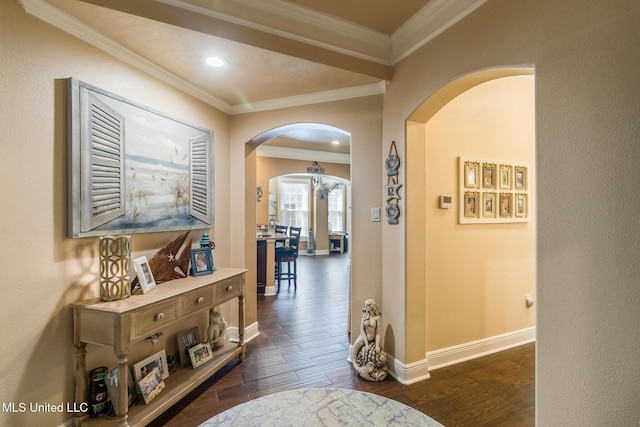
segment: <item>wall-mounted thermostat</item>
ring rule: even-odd
[[[441,195],[440,198],[440,208],[446,209],[451,208],[452,204],[452,196],[446,195]]]

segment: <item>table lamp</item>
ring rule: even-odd
[[[131,294],[130,284],[131,282],[131,265],[130,236],[100,236],[99,241],[100,283],[100,299],[103,301],[113,301],[128,298]]]

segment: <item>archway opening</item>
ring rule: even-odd
[[[426,354],[430,370],[535,340],[535,309],[526,306],[526,295],[535,298],[535,99],[533,68],[498,68],[469,74],[450,83],[428,98],[407,120],[407,183],[407,235],[423,237],[412,239],[407,248],[407,317],[415,320],[407,325],[409,341],[414,347],[410,354]],[[499,200],[502,195],[510,198],[512,206],[508,219],[480,204],[484,200]],[[478,183],[465,183],[460,170],[460,159],[469,159],[478,163]],[[481,179],[485,170],[499,171],[500,164],[510,168],[510,180],[502,185],[497,181],[485,184]],[[465,221],[463,206],[467,194],[477,198],[478,205],[473,212],[477,221]],[[526,167],[527,183],[525,188],[514,187],[515,166]],[[517,218],[513,206],[519,196],[527,201],[526,212]],[[440,204],[441,196],[451,197],[451,209]]]
[[[331,251],[331,235],[339,232],[344,233],[347,240],[351,225],[351,205],[350,134],[342,129],[319,123],[295,123],[268,130],[248,141],[248,146],[255,147],[255,168],[256,174],[254,180],[258,194],[262,194],[262,198],[256,202],[256,225],[272,230],[276,222],[291,226],[300,226],[303,230],[303,237],[300,249],[300,255],[329,255]],[[300,200],[295,203],[283,204],[282,191],[299,191]],[[275,295],[275,288],[268,275],[264,295]]]

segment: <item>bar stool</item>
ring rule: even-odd
[[[286,225],[276,225],[275,227],[275,231],[276,235],[286,235],[288,230],[288,226]],[[285,240],[279,239],[277,239],[275,243],[276,247],[285,245]]]
[[[297,261],[301,230],[301,227],[290,227],[290,232],[289,245],[275,248],[275,279],[276,277],[278,287],[277,292],[280,292],[281,280],[287,280],[289,288],[292,280],[294,284],[294,289],[297,289]],[[287,263],[287,272],[283,271],[283,263]],[[291,263],[293,263],[293,272],[291,268]]]

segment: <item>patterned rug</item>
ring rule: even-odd
[[[226,426],[261,427],[280,427],[351,426],[410,426],[443,427],[441,424],[412,408],[396,401],[370,393],[341,389],[302,389],[268,395],[239,405],[219,414],[205,422],[199,427],[222,427]]]

